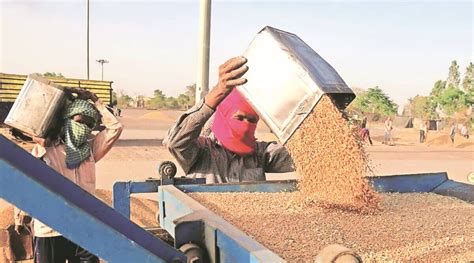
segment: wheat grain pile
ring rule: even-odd
[[[7,205],[0,210],[0,229],[7,229],[9,226],[14,225],[14,207],[10,205]]]
[[[366,213],[371,212],[378,209],[380,200],[378,194],[373,191],[369,182],[364,178],[370,171],[368,157],[360,141],[345,119],[329,97],[323,96],[316,106],[290,138],[285,145],[294,161],[299,177],[299,190],[305,204],[316,204],[323,207],[336,208]]]
[[[313,262],[319,251],[325,246],[336,243],[351,248],[361,256],[364,262],[467,262],[474,259],[474,206],[458,199],[429,193],[391,194],[382,194],[381,211],[369,214],[362,214],[335,209],[331,210],[319,207],[308,209],[303,206],[294,206],[300,195],[296,192],[289,193],[194,193],[188,194],[193,198],[228,221],[254,239],[289,262]]]

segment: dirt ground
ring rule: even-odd
[[[383,129],[381,125],[369,123],[369,128],[375,145],[366,147],[377,175],[386,175],[433,172],[448,172],[448,176],[454,180],[467,183],[468,174],[474,172],[474,138],[467,140],[457,134],[454,145],[446,140],[447,132],[428,132],[428,142],[423,144],[418,143],[419,130],[415,129],[409,129],[395,128],[393,133],[395,146],[382,145]],[[132,109],[124,109],[120,118],[125,127],[121,137],[114,147],[104,159],[97,163],[97,189],[111,190],[115,181],[145,180],[150,177],[157,177],[157,163],[166,160],[173,160],[172,156],[162,145],[162,141],[167,131],[182,112],[174,111],[155,111]],[[263,123],[257,128],[257,137],[261,140],[276,140]],[[285,174],[268,174],[266,178],[270,180],[289,179],[297,178],[295,173],[287,173]],[[142,194],[135,196],[156,200],[156,194]],[[0,199],[0,209],[5,208],[8,203]],[[8,130],[0,127],[0,134],[8,134]],[[183,175],[183,171],[178,167],[178,175]],[[26,149],[29,145],[23,145]]]

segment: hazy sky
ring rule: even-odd
[[[216,67],[231,57],[241,54],[259,30],[267,25],[297,34],[336,69],[349,86],[366,88],[378,85],[388,93],[399,105],[403,105],[410,96],[428,94],[436,80],[446,78],[451,60],[457,60],[463,75],[468,62],[473,61],[473,18],[474,8],[471,1],[369,1],[214,1],[212,6],[211,53],[210,85],[215,84],[217,78]],[[113,88],[134,95],[152,95],[154,89],[161,89],[168,95],[175,95],[184,92],[185,86],[196,82],[197,73],[198,1],[106,1],[90,0],[90,70],[92,79],[100,79],[100,65],[94,60],[104,58],[111,62],[105,65],[105,79],[114,81]],[[0,72],[22,74],[37,72],[60,72],[68,78],[86,78],[86,1],[0,1]]]

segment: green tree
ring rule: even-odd
[[[120,107],[124,107],[128,106],[128,105],[132,100],[132,99],[129,95],[123,94],[122,94],[117,97],[117,105]]]
[[[166,100],[166,106],[164,106],[168,109],[176,109],[180,108],[180,106],[176,98],[172,97],[167,97]]]
[[[470,98],[461,90],[453,86],[451,86],[446,89],[438,96],[436,100],[439,105],[445,114],[451,116],[455,113],[465,108],[471,104]]]
[[[196,88],[196,84],[194,84],[186,86],[186,90],[185,95],[187,95],[189,98],[189,105],[194,105],[195,103]]]
[[[39,74],[46,78],[58,78],[62,79],[66,78],[62,75],[62,73],[49,72],[45,72],[47,73]]]
[[[181,94],[177,97],[177,101],[180,106],[185,109],[188,109],[191,105],[189,96],[185,94]]]
[[[117,100],[117,94],[114,90],[112,93],[112,96],[111,105],[117,105],[118,101]]]
[[[471,62],[466,68],[466,73],[465,71],[464,78],[462,83],[463,91],[467,93],[473,90],[474,90],[474,64]]]
[[[439,81],[435,82],[434,86],[430,94],[430,96],[437,98],[435,97],[437,97],[445,90],[446,86],[446,81],[438,80]]]
[[[370,88],[366,91],[361,93],[354,101],[354,108],[359,111],[371,113],[375,115],[384,116],[388,116],[396,114],[398,106],[377,86],[373,88]]]
[[[411,116],[425,119],[429,118],[433,118],[437,117],[436,108],[436,104],[434,104],[432,98],[429,96],[422,96],[418,95],[408,100],[410,101],[409,102],[409,107],[411,112]]]
[[[154,92],[154,96],[149,102],[151,106],[158,108],[165,108],[167,103],[166,101],[166,97],[161,89],[156,89]]]
[[[447,85],[446,85],[448,88],[452,86],[452,87],[459,88],[460,80],[460,78],[459,65],[458,65],[456,60],[454,60],[451,62],[451,66],[449,68],[449,72],[447,81]]]

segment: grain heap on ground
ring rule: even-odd
[[[360,141],[330,98],[324,95],[316,106],[290,138],[285,145],[293,159],[299,178],[299,188],[304,204],[315,204],[326,207],[362,212],[371,212],[379,208],[380,197],[373,191],[371,186],[364,177],[370,170],[368,163],[368,158]]]
[[[190,196],[222,217],[254,239],[289,262],[313,262],[318,252],[327,245],[338,243],[355,250],[365,262],[466,262],[474,259],[474,206],[458,199],[429,193],[393,194],[381,194],[383,198],[380,204],[382,210],[376,213],[363,215],[337,209],[332,210],[316,207],[309,209],[294,206],[294,201],[300,199],[297,192],[289,193],[191,193]]]

